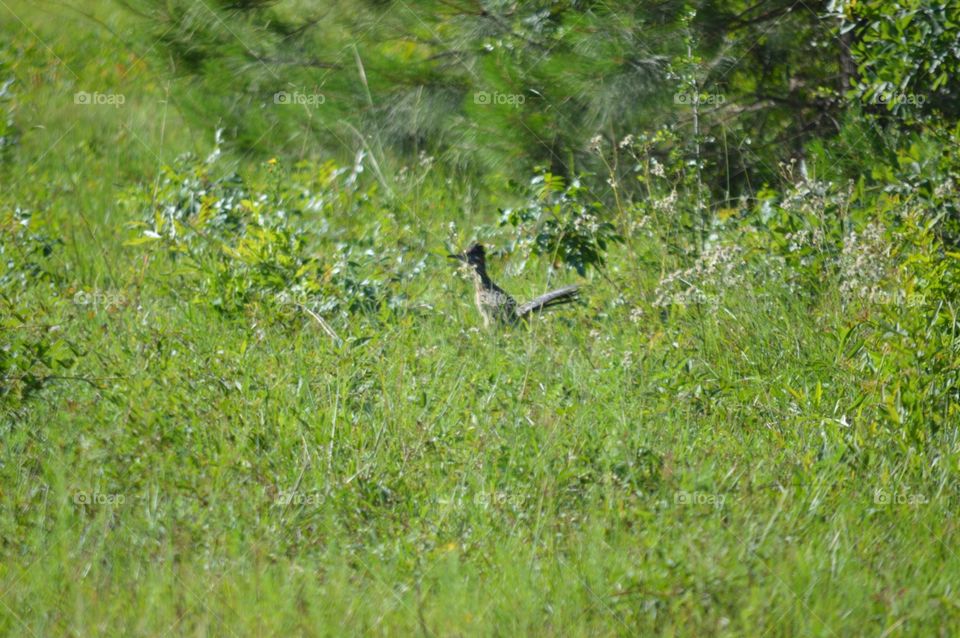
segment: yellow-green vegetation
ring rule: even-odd
[[[586,173],[546,166],[483,171],[424,148],[398,149],[354,123],[341,145],[320,146],[288,119],[272,154],[269,116],[257,135],[209,115],[230,101],[225,76],[194,83],[173,56],[197,55],[181,32],[144,29],[144,3],[0,1],[0,613],[0,636],[554,635],[559,636],[947,636],[960,634],[960,532],[956,524],[960,462],[960,343],[955,124],[947,111],[913,114],[903,128],[879,123],[850,106],[837,133],[808,141],[806,158],[757,169],[768,177],[727,196],[720,163],[697,165],[702,141],[689,125],[595,132],[579,141]],[[568,282],[582,285],[582,301],[512,329],[485,330],[473,307],[472,290],[445,256],[478,240],[487,244],[498,283],[523,300]],[[247,4],[311,16],[321,3],[203,2],[220,36]],[[408,62],[431,59],[434,44],[425,23],[417,37],[378,45]],[[367,51],[347,47],[334,72],[357,76]],[[360,99],[376,102],[380,88],[371,80]],[[365,36],[338,22],[345,43]]]

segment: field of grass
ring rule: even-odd
[[[960,633],[957,406],[946,399],[957,371],[937,358],[957,347],[955,299],[937,299],[933,286],[914,304],[846,300],[838,277],[795,280],[761,232],[729,227],[744,256],[692,267],[713,296],[688,305],[657,302],[665,275],[691,265],[672,250],[665,220],[653,216],[608,247],[606,266],[582,276],[520,249],[490,260],[497,282],[523,299],[565,282],[582,284],[584,302],[509,330],[485,330],[473,306],[470,286],[444,256],[476,238],[505,247],[510,232],[495,225],[496,195],[478,196],[463,179],[429,166],[383,167],[387,182],[353,186],[321,158],[264,160],[230,153],[213,160],[216,123],[200,128],[176,109],[180,96],[125,39],[126,16],[90,2],[103,25],[51,4],[0,0],[0,83],[15,77],[6,102],[17,141],[0,158],[0,374],[0,636],[548,635],[791,636],[951,636]],[[244,182],[245,244],[230,239],[230,226],[200,221],[217,203],[175,228],[154,223],[155,212],[198,191],[185,177],[206,172],[211,180],[236,170]],[[324,294],[330,303],[316,308],[335,335],[282,293],[293,285],[301,300]],[[77,104],[80,91],[123,94],[123,104]],[[928,282],[895,265],[887,274],[910,288]],[[936,400],[939,418],[910,416]],[[212,199],[229,189],[200,180]],[[277,201],[297,212],[275,219]],[[934,352],[933,325],[946,345]]]

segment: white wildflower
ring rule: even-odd
[[[719,306],[721,293],[727,290],[741,287],[746,280],[741,255],[743,250],[736,245],[717,243],[707,246],[692,266],[675,271],[665,276],[656,287],[654,306],[661,307],[675,305],[703,304],[715,308]]]
[[[653,202],[654,211],[662,212],[667,212],[672,210],[677,201],[678,197],[677,193],[674,189],[666,198],[655,200]]]
[[[875,300],[879,298],[878,292],[880,283],[885,277],[892,264],[892,246],[886,239],[884,226],[878,222],[871,222],[859,233],[852,231],[845,239],[840,259],[840,292],[845,299]]]
[[[661,177],[665,177],[665,171],[663,165],[656,160],[656,158],[650,158],[650,171],[654,176]]]

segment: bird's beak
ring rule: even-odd
[[[460,261],[465,261],[466,258],[461,254],[448,254],[447,257],[448,259],[452,259]]]

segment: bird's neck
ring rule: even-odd
[[[478,284],[485,288],[490,288],[493,284],[487,273],[484,264],[476,264],[474,268],[475,276]]]

